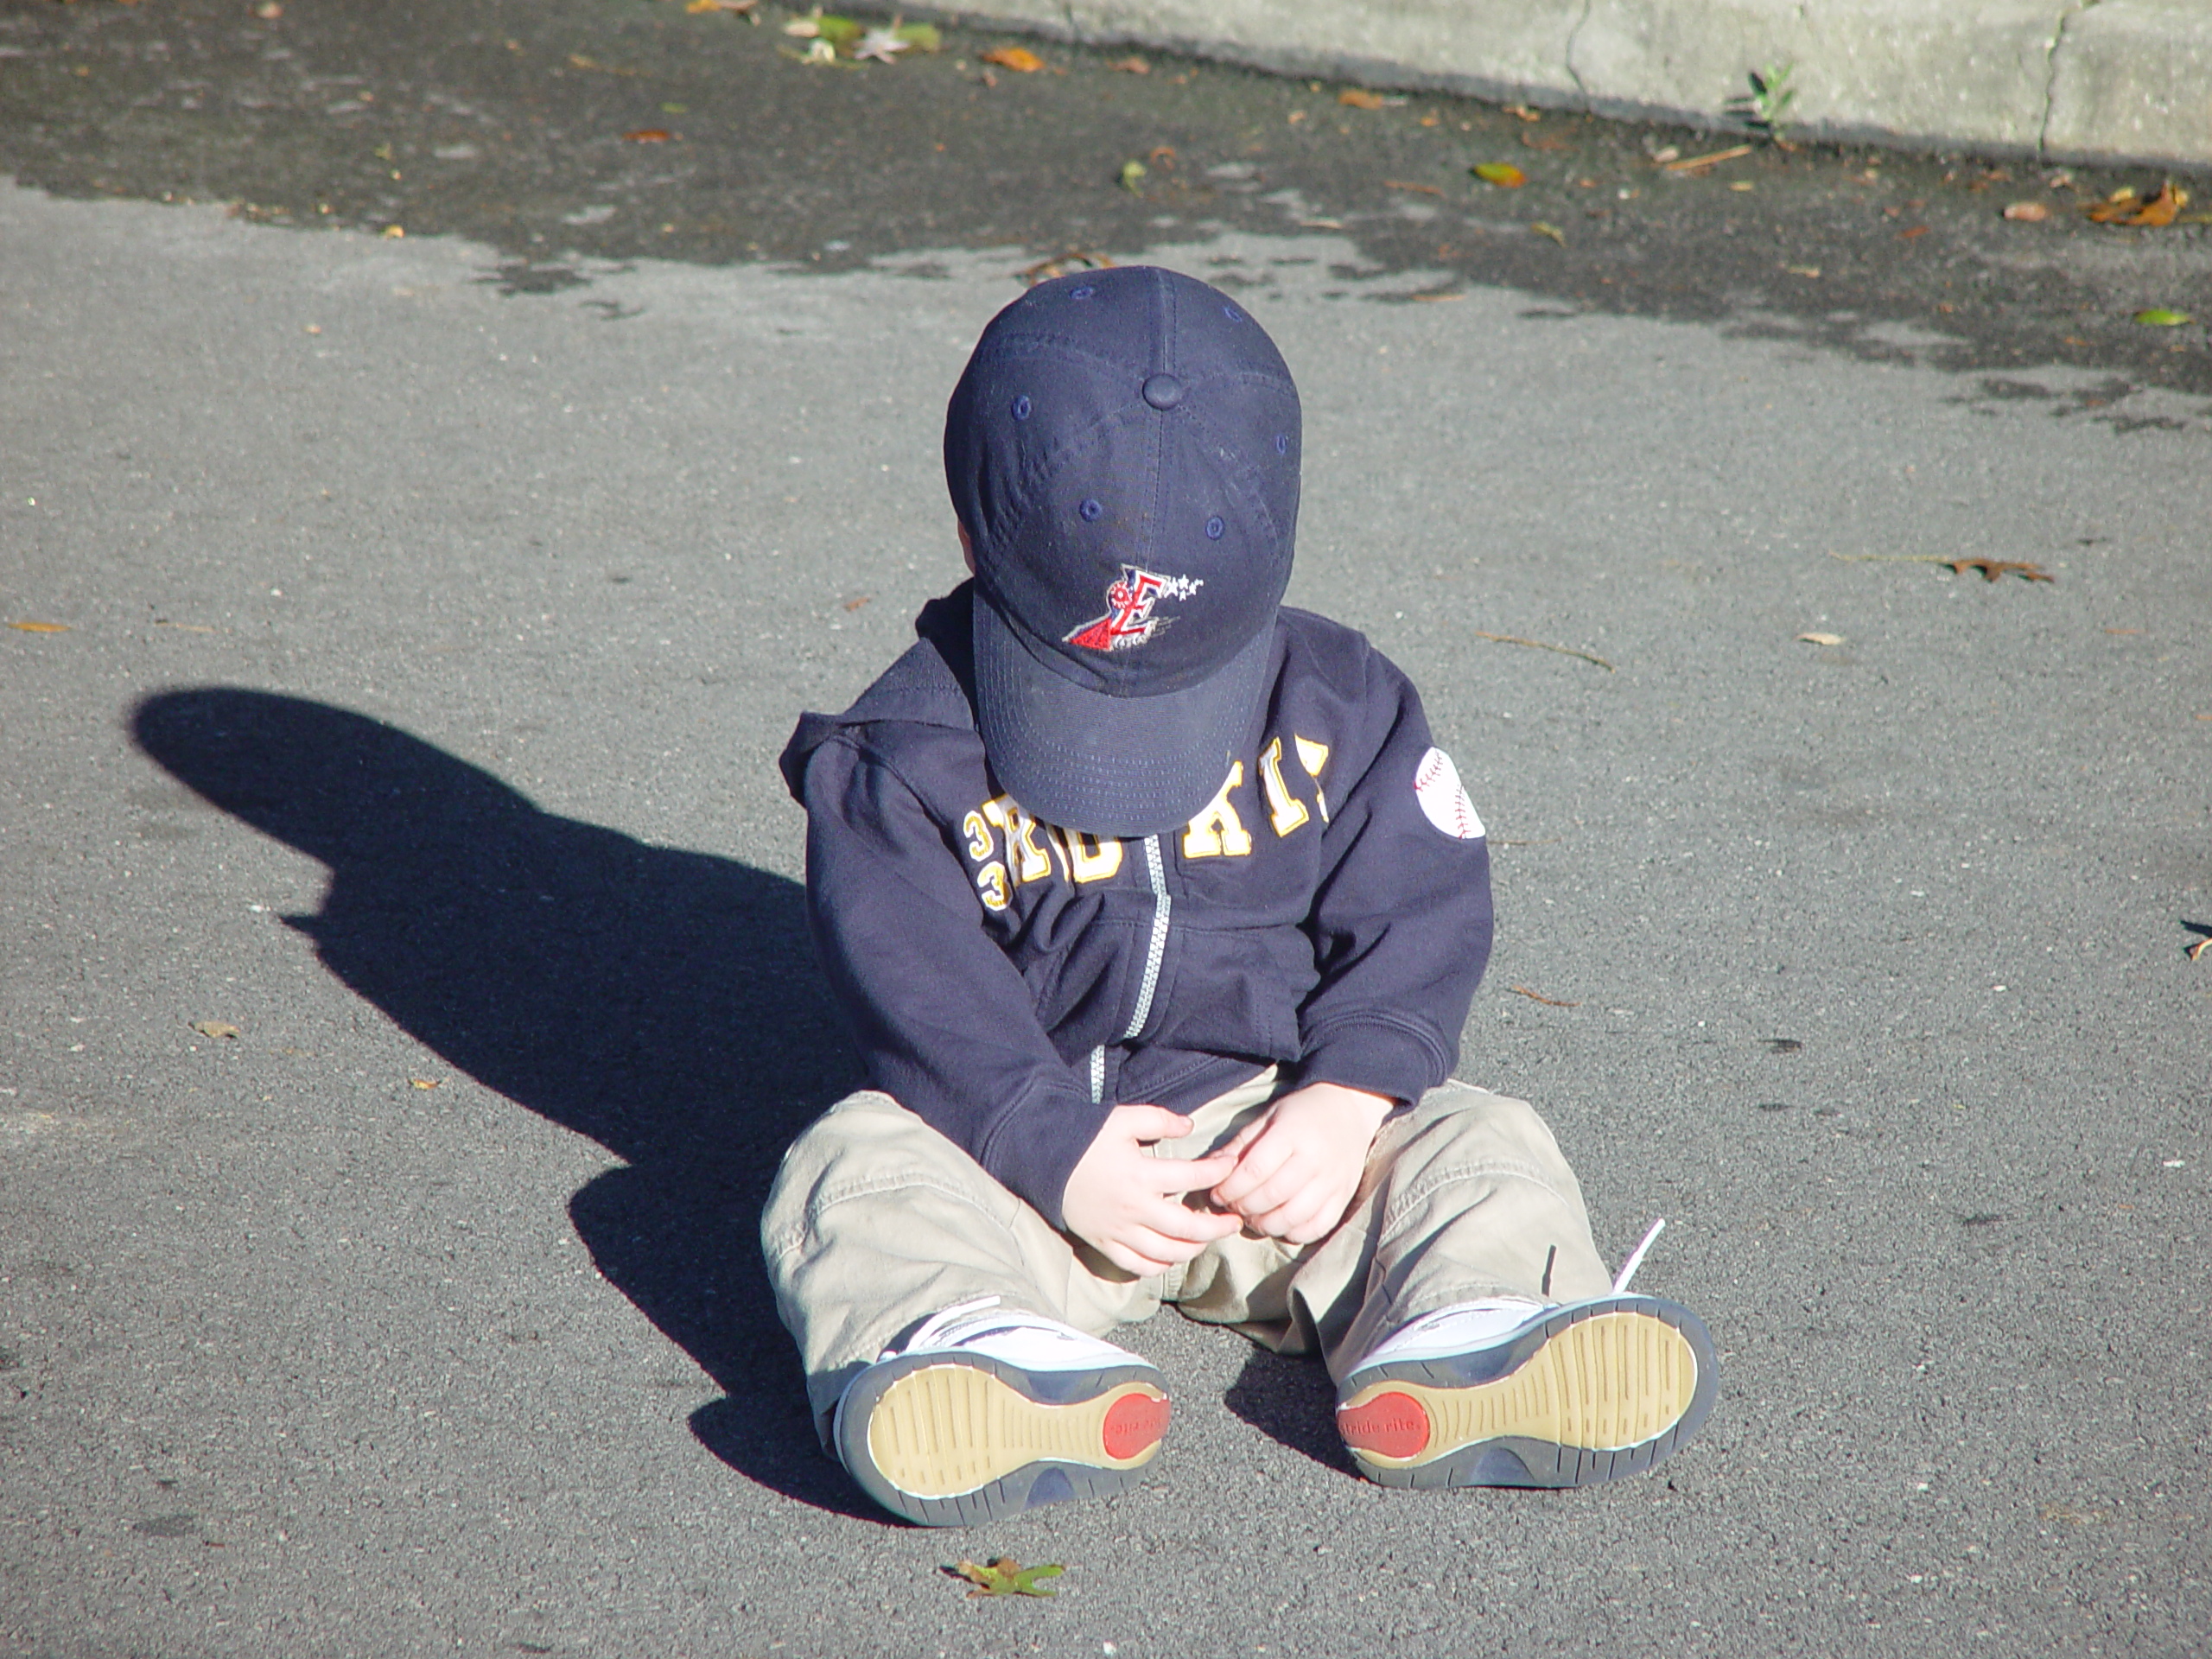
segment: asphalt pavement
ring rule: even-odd
[[[896,67],[802,66],[779,27],[643,2],[399,8],[0,8],[0,1649],[34,1656],[577,1655],[2202,1654],[2212,1615],[2212,857],[2207,856],[2212,394],[2202,326],[2136,323],[2146,307],[2212,317],[2202,229],[2093,226],[2080,207],[2133,179],[1805,147],[1669,171],[1688,135],[1421,97],[1369,111],[1300,83],[1154,57],[1142,75],[1069,48],[983,84],[981,35]],[[1501,943],[1465,1034],[1460,1075],[1535,1100],[1580,1170],[1605,1251],[1670,1224],[1637,1281],[1704,1314],[1726,1367],[1708,1431],[1651,1476],[1576,1494],[1391,1492],[1358,1481],[1332,1437],[1319,1372],[1165,1314],[1128,1336],[1176,1384],[1176,1427],[1139,1491],[965,1534],[909,1529],[873,1512],[817,1450],[752,1236],[777,1149],[856,1077],[801,918],[802,824],[772,765],[798,709],[842,707],[960,571],[936,454],[944,400],[979,327],[1040,264],[1163,262],[1232,287],[1283,346],[1307,409],[1306,499],[1293,599],[1360,626],[1419,683],[1497,849]],[[968,1600],[947,1566],[995,1555],[1065,1565],[1052,1599]],[[1510,157],[1529,181],[1502,192],[1465,168]]]

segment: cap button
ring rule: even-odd
[[[1149,376],[1142,385],[1141,394],[1145,401],[1154,409],[1164,410],[1173,408],[1181,401],[1185,390],[1183,383],[1173,374],[1162,372]]]

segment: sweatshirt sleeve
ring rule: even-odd
[[[1320,981],[1301,1008],[1302,1080],[1333,1082],[1410,1102],[1452,1075],[1461,1032],[1491,950],[1493,922],[1486,838],[1448,760],[1433,748],[1417,693],[1386,659],[1370,652],[1367,707],[1376,721],[1355,751],[1371,756],[1330,817],[1322,868],[1310,921]],[[1436,805],[1436,818],[1422,804],[1424,796]]]
[[[1059,1226],[1065,1181],[1103,1123],[1108,1109],[1088,1099],[1035,1016],[1031,992],[1016,969],[986,932],[965,867],[918,798],[891,766],[847,734],[823,743],[805,763],[802,797],[808,812],[807,880],[809,920],[821,960],[850,1022],[872,1082],[972,1156],[993,1177]]]

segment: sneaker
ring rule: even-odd
[[[896,1514],[921,1525],[976,1525],[1074,1497],[1105,1496],[1126,1488],[1155,1454],[1171,1414],[1162,1376],[1149,1362],[1052,1319],[997,1306],[990,1296],[943,1310],[852,1381],[837,1406],[831,1439],[841,1461],[873,1499]]]
[[[1563,1306],[1508,1297],[1454,1306],[1410,1323],[1372,1351],[1345,1378],[1338,1410],[1338,1430],[1361,1472],[1385,1485],[1431,1489],[1468,1485],[1564,1488],[1599,1484],[1647,1469],[1694,1435],[1710,1411],[1719,1377],[1711,1334],[1694,1313],[1673,1302],[1625,1293],[1643,1250],[1640,1248],[1609,1295]]]

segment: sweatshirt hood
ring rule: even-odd
[[[896,721],[975,732],[971,580],[925,603],[913,622],[918,640],[842,715],[804,713],[779,760],[779,770],[792,797],[801,802],[805,766],[815,750],[842,729],[882,721]]]

